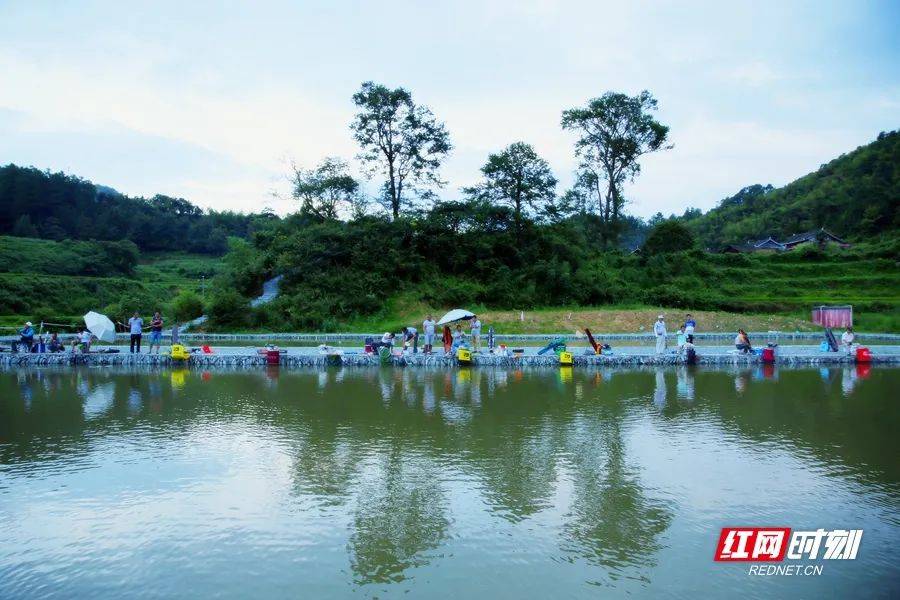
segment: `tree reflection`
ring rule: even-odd
[[[612,399],[600,405],[599,418],[581,420],[579,435],[569,438],[573,486],[573,499],[567,521],[563,527],[564,535],[561,545],[563,549],[592,563],[606,568],[611,578],[616,579],[627,571],[644,570],[654,564],[653,555],[660,549],[659,536],[668,528],[672,518],[672,509],[665,502],[652,498],[641,484],[638,470],[628,466],[622,428],[624,408],[620,400]],[[658,396],[660,386],[665,387],[656,377],[654,399]]]
[[[447,502],[436,475],[425,462],[402,456],[397,448],[373,471],[371,479],[362,485],[358,495],[358,504],[354,514],[353,531],[349,543],[351,566],[357,583],[363,584],[396,582],[404,580],[408,569],[427,564],[431,559],[427,552],[438,547],[447,536],[450,522],[447,516]]]
[[[262,434],[284,461],[284,479],[270,482],[285,494],[287,510],[315,510],[313,517],[350,524],[343,544],[354,580],[361,584],[397,582],[410,576],[410,570],[435,560],[452,531],[453,508],[462,499],[478,523],[512,532],[525,528],[556,542],[556,554],[594,566],[595,578],[643,577],[652,565],[675,510],[661,493],[647,486],[630,447],[642,423],[670,432],[673,425],[724,430],[752,443],[771,441],[837,467],[833,471],[879,482],[897,482],[900,468],[890,457],[899,413],[882,397],[896,385],[896,370],[780,370],[778,380],[766,380],[766,372],[681,368],[674,370],[508,371],[497,369],[439,370],[394,369],[279,371],[276,383],[264,369],[252,373],[118,372],[112,370],[28,371],[0,374],[0,462],[7,464],[94,452],[106,437],[153,431],[153,443],[180,448],[185,432],[223,424]]]

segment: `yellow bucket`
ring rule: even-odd
[[[457,352],[457,359],[460,364],[470,364],[472,359],[472,354],[470,350],[463,348],[459,348]]]
[[[190,359],[190,353],[184,346],[179,344],[176,344],[171,346],[170,353],[170,357],[174,360],[182,361]]]
[[[565,366],[571,366],[574,364],[574,360],[573,353],[566,351],[560,353],[559,357],[560,365]]]

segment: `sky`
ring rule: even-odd
[[[459,199],[461,187],[474,184],[488,155],[516,141],[527,141],[549,162],[563,190],[572,182],[574,134],[560,129],[560,113],[611,90],[632,94],[647,89],[659,100],[658,120],[670,126],[672,149],[643,158],[641,175],[625,189],[631,215],[680,214],[689,206],[705,209],[754,182],[784,185],[900,124],[900,2],[759,1],[747,2],[554,2],[543,0],[428,2],[173,1],[93,1],[67,2],[0,0],[0,162],[64,171],[135,196],[162,194],[185,198],[205,208],[257,211],[268,206],[282,215],[298,208],[289,196],[290,164],[311,168],[327,155],[353,160],[358,151],[349,128],[355,110],[350,97],[365,80],[408,89],[448,127],[454,149],[439,173],[448,184],[439,192],[443,199]]]

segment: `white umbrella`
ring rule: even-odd
[[[474,313],[461,309],[453,309],[447,313],[438,321],[437,325],[443,325],[461,320],[468,320],[475,317]]]
[[[116,335],[115,326],[109,318],[97,312],[92,311],[85,314],[83,318],[87,328],[90,332],[100,340],[112,343],[116,341]]]

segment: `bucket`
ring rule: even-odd
[[[566,351],[564,351],[559,354],[559,362],[561,366],[571,366],[574,364],[573,353]]]
[[[388,347],[382,346],[378,350],[380,364],[383,366],[388,366],[392,364],[391,352]]]
[[[865,347],[858,347],[856,350],[856,363],[870,363],[872,358],[869,348]]]
[[[769,347],[763,348],[761,354],[763,363],[771,364],[775,363],[775,353],[774,348]]]
[[[267,365],[271,365],[276,366],[280,364],[280,351],[276,349],[271,349],[266,351],[266,361]]]
[[[184,346],[179,344],[176,344],[171,346],[170,353],[170,357],[174,360],[182,361],[190,359],[190,353]]]
[[[457,352],[457,359],[460,364],[471,364],[472,355],[470,350],[463,348],[459,348]]]

